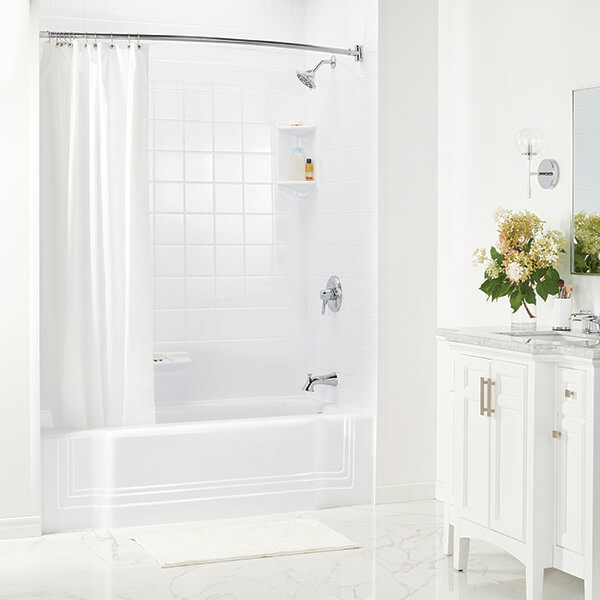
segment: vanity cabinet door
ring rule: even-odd
[[[527,365],[517,363],[494,360],[491,366],[491,387],[489,391],[493,411],[490,418],[490,527],[496,531],[519,540],[524,540],[524,526],[526,491],[526,412],[527,390]]]
[[[580,370],[560,366],[556,403],[557,410],[555,435],[556,469],[556,545],[579,554],[583,554],[584,510],[585,466],[585,373]]]
[[[487,380],[490,374],[491,360],[467,355],[462,355],[457,359],[456,380],[456,408],[457,412],[456,443],[458,454],[455,473],[456,477],[455,486],[460,514],[464,518],[484,526],[489,526],[489,480],[490,418],[481,414],[482,402],[482,391],[481,378]]]

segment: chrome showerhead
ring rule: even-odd
[[[336,66],[337,62],[335,56],[331,56],[330,60],[322,60],[312,69],[307,70],[303,71],[296,71],[296,75],[301,83],[306,86],[310,89],[316,89],[315,72],[324,64],[329,64],[333,70]]]
[[[316,89],[315,75],[313,70],[308,70],[306,71],[296,71],[296,74],[301,83],[306,86],[310,89]]]

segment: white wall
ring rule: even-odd
[[[437,1],[404,2],[381,0],[380,5],[380,167],[380,327],[380,384],[378,409],[377,500],[383,502],[432,497],[435,477],[435,437],[436,355],[435,342],[436,314],[436,244],[437,232],[436,209],[437,79]]]
[[[569,232],[571,209],[571,89],[600,85],[600,73],[597,58],[600,52],[597,24],[600,17],[600,5],[593,0],[565,3],[558,0],[527,2],[513,0],[497,3],[489,1],[449,0],[440,3],[440,125],[439,148],[439,322],[441,326],[488,325],[509,325],[510,311],[506,298],[494,304],[487,303],[484,294],[477,289],[482,280],[481,270],[471,267],[471,253],[476,246],[490,246],[496,236],[492,213],[497,206],[534,211],[553,227]],[[546,142],[540,157],[556,158],[559,163],[562,176],[556,189],[545,192],[534,182],[532,200],[525,199],[526,164],[513,145],[514,134],[522,127],[536,127],[544,131]],[[567,257],[559,272],[575,287],[574,298],[577,305],[600,311],[600,280],[595,276],[570,276]],[[542,326],[550,324],[551,304],[540,304],[539,313]]]
[[[38,486],[39,468],[39,418],[37,364],[37,316],[36,285],[37,267],[35,237],[36,204],[35,189],[36,173],[32,142],[37,136],[37,76],[29,68],[37,63],[37,42],[32,46],[33,38],[30,26],[30,8],[28,0],[4,0],[0,12],[6,31],[0,38],[0,95],[3,101],[0,116],[2,139],[0,146],[0,178],[2,182],[0,232],[0,258],[3,283],[0,299],[0,328],[2,343],[0,350],[0,404],[3,410],[0,425],[0,538],[40,533]],[[33,27],[38,24],[33,17]]]

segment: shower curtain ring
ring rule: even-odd
[[[95,32],[94,35],[94,42],[93,47],[96,48],[97,48],[97,32]]]
[[[140,39],[140,35],[138,32],[137,41],[137,47],[140,48],[141,48]]]
[[[115,47],[114,44],[113,34],[111,31],[111,43],[110,47],[113,48]]]
[[[131,34],[128,34],[128,46],[126,47],[130,48],[131,46]]]

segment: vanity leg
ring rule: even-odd
[[[544,568],[541,564],[533,560],[529,560],[526,565],[526,600],[542,600],[543,592]]]
[[[444,553],[448,556],[453,556],[454,538],[454,525],[450,522],[449,509],[447,503],[444,506],[444,514],[443,537],[443,543]]]
[[[454,545],[453,552],[454,568],[459,571],[464,571],[467,567],[470,543],[470,538],[459,537],[456,531],[454,533]]]
[[[448,556],[452,556],[454,552],[454,525],[448,522],[444,523],[443,539],[443,543],[444,553]]]

